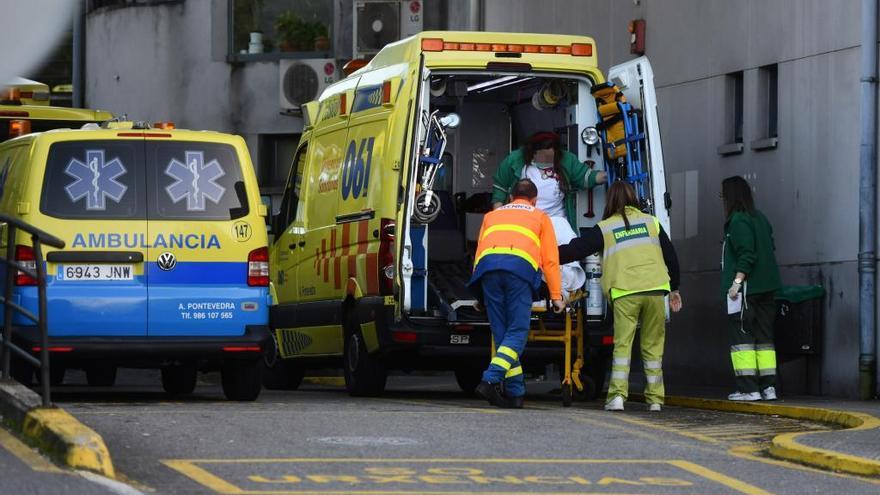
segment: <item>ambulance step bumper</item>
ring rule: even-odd
[[[268,326],[262,325],[247,326],[244,334],[240,336],[122,337],[112,336],[58,337],[49,339],[49,351],[53,359],[80,359],[99,358],[119,361],[133,358],[144,359],[198,359],[228,357],[255,357],[272,348],[272,341]],[[40,351],[39,337],[34,334],[31,327],[24,327],[15,331],[15,340],[21,346],[35,354]]]

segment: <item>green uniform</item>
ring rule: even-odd
[[[576,191],[589,189],[595,186],[597,181],[598,170],[591,169],[570,152],[563,151],[560,163],[570,188],[565,191],[565,202],[566,216],[573,229],[577,232],[577,225],[575,199]],[[507,204],[510,198],[509,193],[517,181],[521,179],[525,164],[522,150],[518,149],[510,153],[500,164],[493,177],[493,185],[492,202]]]
[[[725,224],[721,286],[722,297],[726,299],[728,290],[737,272],[745,273],[747,277],[743,287],[745,298],[742,311],[728,316],[731,361],[736,379],[738,390],[745,393],[757,392],[776,384],[776,358],[773,327],[776,311],[774,292],[782,286],[775,257],[775,248],[771,226],[765,216],[758,209],[752,212],[734,212]]]
[[[665,294],[670,291],[670,278],[660,247],[660,220],[627,206],[628,230],[621,216],[616,215],[598,223],[603,236],[603,275],[601,279],[602,288],[611,301],[614,314],[614,344],[611,379],[609,384],[608,401],[617,396],[627,399],[632,344],[637,328],[641,323],[640,343],[647,382],[645,389],[646,401],[650,404],[663,404],[665,395],[662,373],[662,359],[665,340]]]

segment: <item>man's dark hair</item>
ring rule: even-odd
[[[511,193],[513,199],[522,198],[531,200],[538,196],[537,186],[529,179],[520,179],[514,186]]]

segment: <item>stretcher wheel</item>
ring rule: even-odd
[[[572,396],[573,384],[562,384],[562,403],[564,407],[570,407],[572,403]]]

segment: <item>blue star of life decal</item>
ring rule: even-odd
[[[76,180],[66,186],[65,190],[72,202],[76,202],[85,197],[87,210],[106,210],[106,197],[118,203],[123,197],[128,187],[116,180],[127,172],[126,168],[117,157],[105,163],[105,150],[86,150],[86,158],[85,162],[72,158],[65,169],[65,173]]]
[[[225,175],[225,173],[216,159],[204,164],[204,151],[185,151],[185,164],[173,158],[164,172],[176,181],[167,187],[166,191],[173,202],[177,203],[185,197],[187,201],[186,206],[188,211],[204,211],[206,206],[206,198],[218,204],[226,189],[214,181]]]

